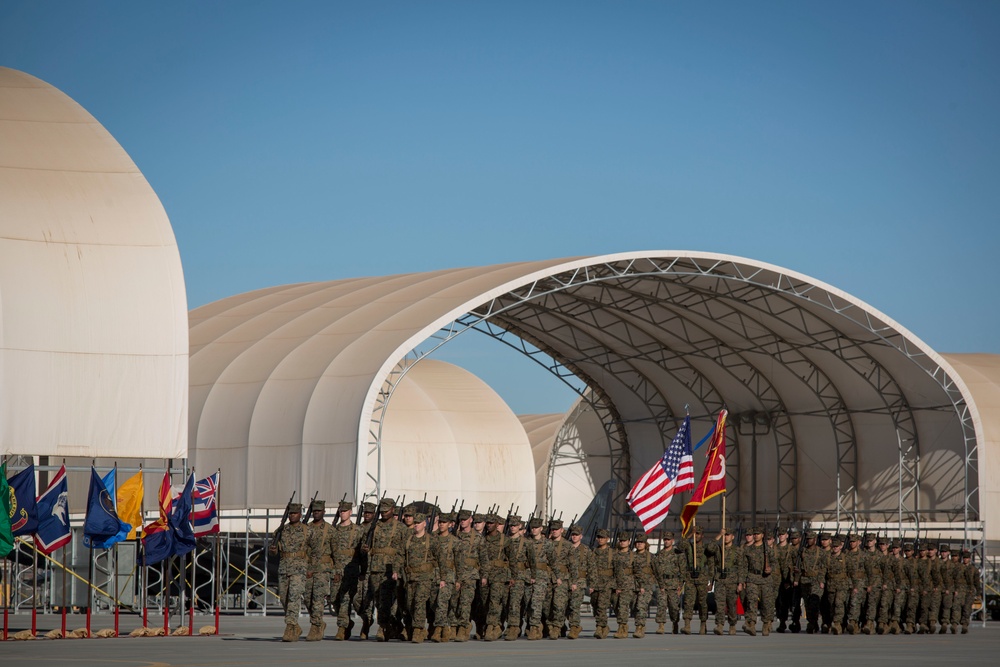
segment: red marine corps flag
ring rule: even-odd
[[[689,533],[695,517],[701,505],[710,499],[726,492],[725,431],[727,412],[724,408],[719,413],[712,440],[707,455],[706,465],[700,482],[693,494],[691,499],[684,507],[680,517],[683,528],[682,535],[686,537]]]

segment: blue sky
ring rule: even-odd
[[[28,72],[62,89],[92,113],[129,152],[165,205],[179,243],[191,308],[229,295],[276,284],[643,249],[714,250],[779,264],[830,283],[876,306],[942,352],[1000,352],[997,263],[1000,249],[1000,4],[982,2],[607,2],[294,2],[61,2],[8,0],[0,4],[0,64]],[[496,344],[456,340],[443,355],[487,379],[520,413],[566,409],[572,397]]]

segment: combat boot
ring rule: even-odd
[[[745,633],[751,636],[756,636],[755,623],[751,623],[745,620],[744,623],[743,629]]]
[[[361,631],[359,635],[359,639],[363,640],[367,640],[369,637],[369,635],[371,624],[369,621],[366,620],[362,622],[362,627]]]
[[[858,633],[858,624],[854,621],[849,621],[847,630],[849,635],[854,635]]]
[[[785,633],[787,628],[785,620],[781,620],[778,627],[776,631],[781,634]]]
[[[637,626],[633,635],[634,638],[640,639],[644,637],[645,633],[645,626],[644,625],[640,626]]]
[[[457,642],[465,642],[469,640],[471,632],[470,626],[466,625],[465,626],[461,626],[457,629],[454,640]]]
[[[561,632],[561,627],[554,624],[548,624],[548,639],[552,640],[556,640],[560,638]]]
[[[684,625],[682,630],[682,634],[689,635],[691,634],[690,625],[691,622],[689,618],[684,620]]]
[[[443,628],[439,626],[435,626],[434,629],[429,638],[430,641],[434,643],[440,643],[442,640],[443,632]]]
[[[699,634],[702,635],[706,635],[707,633],[707,621],[703,619],[700,623]]]
[[[445,626],[442,641],[445,642],[450,642],[454,640],[456,636],[456,628],[452,626]]]
[[[579,637],[582,631],[582,626],[571,626],[567,635],[568,639],[575,639]]]
[[[344,640],[349,640],[352,635],[352,631],[355,626],[355,622],[351,619],[348,624],[346,628]]]
[[[410,642],[412,643],[419,644],[423,642],[427,635],[427,631],[423,628],[413,628],[410,634],[411,636]]]
[[[596,639],[602,639],[606,636],[604,632],[606,628],[604,626],[596,627],[593,637]]]
[[[347,632],[346,628],[342,627],[338,627],[338,630],[333,640],[342,641],[346,640],[347,636]]]
[[[762,627],[762,636],[769,636],[771,629],[771,622],[763,622]]]
[[[735,636],[736,634],[736,628],[735,624],[730,624],[728,627],[728,632],[729,636]]]
[[[627,624],[619,624],[617,628],[616,632],[614,636],[617,639],[623,639],[628,637],[628,628]]]
[[[872,631],[871,622],[869,621],[864,624],[861,628],[861,633],[867,635],[871,635]]]
[[[318,641],[322,640],[325,632],[326,624],[324,621],[321,625],[311,625],[305,641]]]
[[[961,632],[961,634],[968,634],[968,626],[963,624]]]
[[[839,623],[833,623],[831,626],[830,630],[831,634],[836,635],[840,635],[841,633],[841,627]]]
[[[292,623],[287,623],[281,642],[297,642],[303,630],[296,624]]]
[[[790,628],[791,632],[796,634],[800,632],[801,630],[801,626],[800,622],[797,620],[790,625]]]
[[[910,635],[914,633],[914,627],[912,623],[906,623],[903,630],[903,634],[908,635]]]
[[[886,624],[880,621],[876,626],[875,631],[877,635],[884,635],[886,632]]]
[[[888,630],[889,634],[896,635],[900,634],[901,628],[899,622],[893,619],[889,625]]]
[[[932,621],[930,621],[927,625],[927,630],[926,634],[935,634],[936,628],[936,624]]]
[[[951,625],[951,634],[956,634],[957,632],[958,624],[954,623],[952,624]]]
[[[724,634],[723,626],[721,623],[717,622],[716,623],[714,627],[714,634],[721,636]]]
[[[506,631],[504,638],[505,640],[510,641],[518,639],[520,632],[520,628],[516,626],[509,626]]]
[[[672,624],[672,634],[676,635],[679,634],[679,625],[678,621],[674,621]]]
[[[658,623],[658,628],[657,626],[656,634],[665,634],[665,623]]]
[[[384,628],[380,625],[376,633],[376,640],[382,642],[386,641],[385,632]]]
[[[938,634],[947,634],[948,628],[948,624],[944,623],[941,626],[940,631],[939,629]]]

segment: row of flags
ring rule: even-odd
[[[164,474],[159,493],[159,518],[143,528],[142,505],[144,489],[142,472],[137,473],[118,486],[116,467],[102,477],[92,467],[83,532],[84,546],[91,548],[108,548],[121,541],[143,537],[143,564],[155,564],[168,557],[187,553],[194,549],[196,538],[219,532],[217,505],[219,472],[196,482],[192,473],[179,494],[174,495],[169,471]],[[14,537],[34,534],[36,548],[47,556],[71,541],[68,500],[69,496],[65,465],[59,469],[44,492],[36,497],[35,469],[32,464],[7,480],[6,461],[0,467],[0,559],[12,551]]]
[[[650,533],[667,516],[674,494],[695,488],[690,416],[686,416],[673,440],[657,463],[638,480],[627,495],[627,502],[640,521],[646,533]],[[710,439],[705,468],[702,477],[689,502],[685,504],[680,517],[684,536],[688,535],[698,509],[710,499],[726,492],[725,431],[727,411],[723,409],[719,414],[715,426],[705,439]]]

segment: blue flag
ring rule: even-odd
[[[11,489],[11,505],[9,517],[13,536],[25,535],[35,533],[38,523],[36,508],[36,497],[35,472],[34,466],[30,465],[29,467],[10,478],[8,482]]]
[[[68,504],[68,487],[65,466],[62,466],[52,480],[49,486],[38,499],[36,508],[39,520],[36,532],[36,544],[39,550],[46,554],[51,554],[57,549],[66,545],[71,541],[71,535]]]
[[[170,518],[173,535],[173,555],[183,555],[193,550],[197,544],[191,521],[191,515],[193,500],[194,476],[192,472],[180,496],[174,501]]]
[[[112,500],[116,505],[117,510],[116,497],[116,474],[117,468],[112,468],[102,479],[103,484],[109,493]]]
[[[123,522],[118,518],[112,498],[106,487],[92,466],[92,476],[88,493],[87,512],[84,524],[84,546],[91,548],[107,548],[120,541],[126,539],[131,529],[131,525]]]

